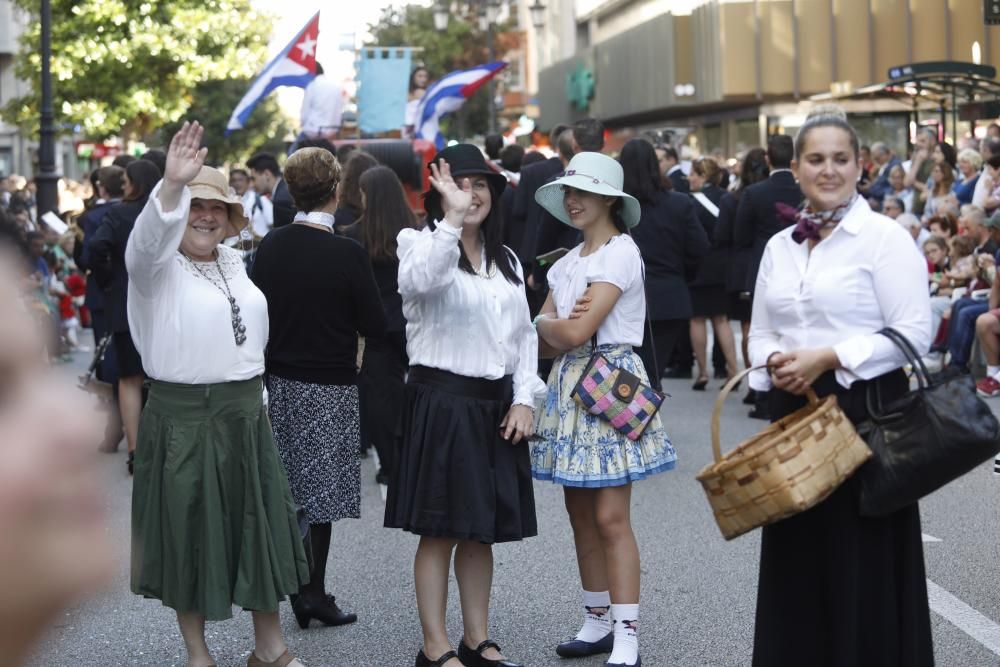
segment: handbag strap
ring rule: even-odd
[[[913,369],[914,374],[917,376],[919,385],[921,389],[929,388],[933,383],[929,372],[922,359],[909,339],[897,330],[891,327],[886,327],[878,332],[888,338],[901,350]]]

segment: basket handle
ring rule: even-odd
[[[749,368],[739,373],[727,382],[720,392],[713,409],[711,425],[711,436],[714,459],[716,463],[721,462],[722,456],[720,442],[720,420],[722,409],[728,396],[736,385],[744,378],[754,371],[768,368],[767,364]],[[814,406],[819,405],[819,399],[812,387],[808,386],[806,390],[806,395],[810,404]]]

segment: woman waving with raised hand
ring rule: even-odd
[[[507,178],[491,170],[477,147],[463,143],[441,151],[430,164],[433,189],[423,195],[430,225],[423,230],[405,229],[398,235],[399,287],[406,324],[409,367],[401,451],[390,478],[384,526],[399,528],[420,536],[414,562],[416,597],[424,638],[415,665],[443,667],[518,666],[501,655],[499,646],[488,635],[488,616],[493,570],[492,544],[535,536],[537,529],[527,439],[533,432],[533,404],[545,391],[537,372],[537,338],[531,322],[517,255],[504,246],[500,198]],[[450,563],[453,552],[465,631],[456,654],[446,633],[445,620]]]
[[[215,667],[204,637],[205,621],[229,619],[233,604],[252,612],[255,642],[247,667],[301,667],[301,663],[289,654],[281,632],[278,603],[310,579],[288,483],[278,455],[263,402],[264,349],[268,339],[268,313],[264,295],[248,280],[240,253],[222,244],[225,237],[238,236],[248,223],[239,200],[230,195],[225,175],[203,164],[208,150],[200,147],[203,128],[196,122],[186,123],[171,141],[163,179],[154,189],[135,224],[124,255],[129,273],[128,315],[132,334],[150,380],[149,398],[141,417],[135,463],[132,509],[132,591],[175,609],[191,667]]]

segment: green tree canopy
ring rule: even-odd
[[[68,128],[79,126],[87,137],[99,140],[114,135],[137,138],[178,119],[190,108],[201,83],[253,76],[265,60],[272,23],[271,17],[253,10],[249,0],[52,0],[52,69],[54,104],[57,125]],[[40,42],[39,3],[35,0],[15,0],[32,18],[22,42],[16,69],[18,76],[32,83],[31,94],[12,100],[3,112],[7,120],[27,127],[37,121],[40,105]]]
[[[198,120],[205,128],[202,142],[208,149],[207,162],[214,165],[225,163],[244,163],[254,152],[265,151],[280,155],[285,152],[284,138],[293,131],[286,115],[280,108],[274,94],[267,96],[255,108],[242,129],[234,131],[229,137],[225,136],[225,129],[232,111],[250,86],[251,79],[239,78],[206,81],[196,85],[191,96],[191,105],[183,117],[160,127],[153,137],[155,145],[166,146],[186,119]]]
[[[368,25],[371,34],[370,45],[423,47],[424,51],[413,56],[429,70],[432,80],[455,70],[476,66],[488,61],[487,34],[480,31],[472,12],[452,13],[446,31],[439,31],[434,28],[433,8],[410,4],[405,6],[390,6],[384,10],[378,22]],[[488,87],[483,87],[464,104],[456,119],[446,119],[442,124],[442,133],[451,138],[464,138],[469,135],[486,133],[488,126]],[[499,38],[496,44],[496,53],[504,53],[504,45]],[[503,31],[503,25],[496,28],[497,35]]]

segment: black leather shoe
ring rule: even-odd
[[[433,661],[426,657],[426,656],[421,648],[416,657],[415,667],[441,667],[450,660],[458,657],[457,653],[453,650],[448,651]]]
[[[663,377],[671,379],[691,379],[693,375],[691,368],[685,369],[671,367],[664,372]]]
[[[480,643],[474,651],[465,644],[464,639],[459,643],[458,656],[461,662],[467,667],[523,667],[519,664],[505,659],[494,660],[483,657],[482,653],[489,648],[493,648],[500,652],[501,650],[498,644],[492,640],[488,639]]]
[[[342,611],[336,603],[334,596],[328,595],[318,601],[314,598],[307,596],[299,595],[292,604],[293,613],[300,627],[306,630],[312,618],[328,626],[339,626],[353,623],[357,621],[357,614]]]
[[[588,642],[581,640],[573,639],[560,643],[556,648],[556,652],[559,656],[567,658],[582,657],[604,653],[610,653],[613,649],[614,639],[613,632],[609,632],[606,636],[595,642]]]
[[[766,420],[770,420],[769,412],[760,408],[756,407],[748,413],[748,417],[754,419]]]

